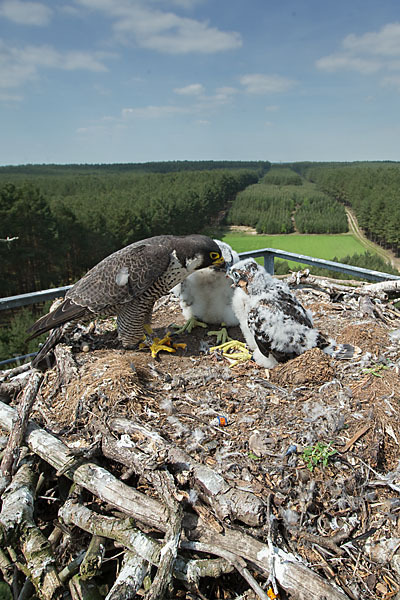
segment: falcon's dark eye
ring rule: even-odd
[[[219,258],[220,258],[220,254],[217,252],[210,252],[210,257],[213,261]]]

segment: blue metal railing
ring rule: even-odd
[[[274,274],[274,258],[279,258],[288,260],[299,263],[315,266],[365,279],[372,281],[380,281],[400,279],[400,276],[354,266],[328,260],[308,256],[272,248],[263,248],[265,249],[247,251],[239,254],[240,258],[257,257],[264,257],[264,267],[269,273]]]

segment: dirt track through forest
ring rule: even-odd
[[[349,226],[349,230],[356,238],[366,249],[376,253],[377,254],[386,261],[390,262],[393,268],[400,270],[400,258],[396,257],[392,251],[386,250],[377,244],[369,240],[364,234],[360,228],[357,221],[356,217],[348,207],[345,207],[346,212]]]

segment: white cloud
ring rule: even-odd
[[[352,33],[346,36],[342,41],[340,50],[322,58],[316,61],[317,68],[330,72],[334,72],[342,70],[349,70],[358,72],[367,75],[383,72],[386,70],[395,71],[400,70],[400,23],[389,23],[382,27],[379,31],[373,32],[368,32],[361,35],[357,35]],[[385,78],[382,82],[389,80],[391,78]]]
[[[114,21],[113,28],[120,42],[125,43],[134,42],[144,48],[172,54],[182,54],[192,52],[209,54],[241,47],[242,43],[240,34],[236,32],[225,32],[209,25],[208,21],[202,21],[180,16],[175,13],[152,8],[146,0],[135,0],[131,3],[124,0],[75,0],[78,4],[87,9],[100,11],[107,14]]]
[[[381,28],[378,32],[368,32],[360,36],[353,34],[348,35],[343,41],[342,44],[345,49],[353,53],[369,54],[381,56],[400,56],[400,23],[390,23]]]
[[[340,70],[353,70],[365,74],[373,73],[379,71],[382,67],[382,62],[372,59],[355,57],[344,54],[334,54],[321,58],[316,62],[316,66],[320,69],[330,72],[334,72]]]
[[[197,5],[205,1],[203,0],[172,0],[172,3],[177,6],[178,6],[187,10],[189,10],[193,8]]]
[[[216,89],[216,95],[220,98],[224,97],[227,98],[233,95],[238,93],[238,89],[228,86],[224,86]]]
[[[121,114],[124,119],[129,118],[148,118],[152,119],[156,118],[160,118],[177,114],[180,114],[190,112],[186,108],[171,106],[156,106],[150,105],[145,107],[130,108],[126,108],[122,109]]]
[[[96,72],[106,71],[107,68],[103,62],[104,58],[109,58],[114,56],[110,54],[69,51],[63,54],[48,45],[35,46],[31,45],[20,48],[11,46],[0,39],[0,88],[18,88],[29,82],[38,78],[39,74],[42,69],[56,69],[73,71],[78,69]]]
[[[240,83],[245,87],[245,91],[250,94],[266,94],[286,92],[296,85],[296,81],[277,75],[250,74],[240,77]]]
[[[16,0],[4,0],[0,6],[0,17],[3,17],[15,23],[22,25],[44,26],[50,22],[53,12],[50,8],[42,3]]]
[[[167,105],[156,106],[152,105],[141,107],[124,108],[121,113],[123,118],[141,118],[146,119],[163,118],[181,114],[209,116],[210,113],[229,103],[233,94],[237,92],[234,88],[228,87],[217,88],[216,93],[209,96],[204,94],[204,89],[202,84],[192,84],[182,88],[178,88],[173,91],[181,95],[187,102],[185,106]],[[198,122],[208,122],[208,119],[205,120],[201,118]]]
[[[195,95],[196,96],[204,93],[204,88],[202,84],[191,84],[184,87],[174,89],[174,92],[180,95],[189,96],[191,96]]]

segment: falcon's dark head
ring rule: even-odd
[[[231,248],[228,244],[219,240],[215,239],[214,241],[216,242],[220,249],[225,262],[224,268],[227,272],[231,266],[239,261],[239,257],[238,253]]]
[[[254,259],[250,258],[238,262],[229,269],[227,274],[230,276],[233,281],[232,287],[240,287],[248,294],[254,293],[259,287],[258,283],[261,275],[264,270]]]
[[[225,262],[221,249],[214,240],[206,236],[195,234],[194,234],[177,239],[175,250],[178,258],[183,266],[190,272],[203,268],[211,266],[224,266]]]

